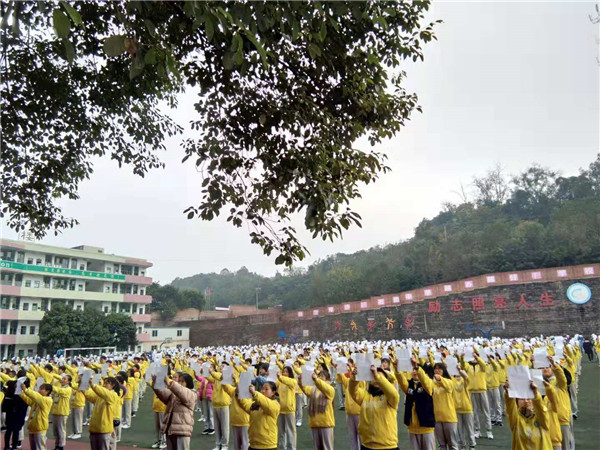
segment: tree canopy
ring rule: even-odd
[[[416,95],[404,91],[402,61],[423,59],[422,45],[434,38],[433,24],[422,23],[430,1],[397,2],[317,1],[310,2],[190,1],[147,2],[122,0],[106,2],[72,2],[2,1],[2,77],[0,101],[3,136],[1,145],[3,190],[1,211],[9,226],[17,230],[28,228],[40,239],[48,230],[58,231],[75,224],[77,219],[64,216],[56,201],[63,197],[77,199],[79,183],[92,175],[94,157],[108,155],[120,165],[129,165],[140,176],[161,165],[158,152],[165,149],[165,139],[182,131],[161,105],[177,106],[177,94],[185,91],[197,95],[196,116],[190,119],[193,134],[183,141],[184,159],[194,162],[203,178],[203,188],[196,203],[185,210],[188,218],[212,219],[223,212],[234,227],[248,226],[251,242],[260,245],[266,254],[276,253],[276,263],[290,265],[307,253],[288,219],[294,214],[303,213],[305,227],[317,237],[333,240],[353,224],[360,225],[360,216],[348,207],[350,199],[360,197],[359,186],[373,182],[387,169],[384,154],[354,147],[356,140],[365,136],[372,145],[396,134],[418,107]]]
[[[149,306],[148,311],[153,312],[159,312],[164,320],[174,317],[178,310],[189,308],[203,309],[205,304],[205,298],[202,292],[192,289],[179,289],[171,285],[161,286],[156,282],[147,288],[147,294],[152,296],[152,302]]]
[[[598,158],[576,176],[563,176],[551,169],[534,166],[511,178],[496,167],[483,177],[474,179],[466,201],[459,204],[447,204],[434,219],[423,219],[416,229],[413,237],[406,241],[349,254],[335,254],[306,268],[293,268],[270,278],[251,273],[245,268],[239,271],[223,271],[219,274],[201,274],[174,280],[172,284],[180,288],[211,289],[214,305],[254,304],[258,287],[261,307],[281,304],[286,310],[352,301],[382,294],[400,292],[424,286],[488,273],[598,262],[600,258],[600,154]]]
[[[135,323],[129,315],[113,313],[107,315],[90,308],[79,311],[65,305],[52,305],[52,310],[46,312],[40,323],[39,336],[40,340],[39,347],[53,354],[60,348],[79,347],[97,347],[116,346],[118,350],[124,350],[137,344]]]

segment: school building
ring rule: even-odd
[[[94,309],[104,313],[122,313],[131,316],[137,327],[138,346],[133,351],[143,351],[152,346],[154,330],[149,333],[147,327],[152,319],[146,309],[153,299],[146,292],[147,287],[153,283],[147,272],[152,263],[141,258],[122,256],[105,253],[103,248],[84,245],[71,248],[56,247],[33,242],[0,239],[0,294],[1,298],[0,321],[0,357],[5,358],[15,356],[32,356],[38,353],[39,326],[44,314],[57,304],[65,304],[76,310]]]

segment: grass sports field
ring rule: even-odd
[[[597,362],[590,363],[584,355],[579,394],[579,417],[575,424],[576,448],[581,450],[585,449],[594,450],[600,448],[600,368]],[[141,403],[137,417],[133,419],[133,427],[123,431],[119,448],[135,447],[140,448],[148,448],[155,442],[154,420],[152,409],[152,394],[149,388],[147,394]],[[510,449],[510,432],[506,424],[502,427],[494,427],[494,440],[481,439],[477,440],[477,447],[483,449]],[[336,410],[335,448],[341,450],[349,448],[347,437],[345,412]],[[214,436],[202,436],[203,423],[197,421],[191,443],[191,449],[209,450],[214,448]],[[313,448],[307,419],[298,430],[297,448],[300,450]],[[403,406],[401,406],[398,416],[399,444],[399,449],[408,449],[408,437],[406,429],[402,422]],[[81,441],[67,441],[66,449],[89,448],[87,444],[87,427],[84,427],[84,434]],[[48,449],[55,448],[49,438]],[[68,434],[72,434],[69,426]],[[29,447],[24,444],[24,450]]]

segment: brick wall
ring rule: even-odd
[[[257,344],[278,341],[278,330],[285,331],[288,335],[300,336],[308,329],[309,337],[298,340],[346,340],[445,337],[464,337],[475,336],[475,332],[467,330],[467,324],[487,331],[493,327],[501,327],[504,321],[504,328],[493,332],[493,336],[508,337],[523,335],[593,333],[600,333],[600,277],[557,281],[487,287],[457,294],[436,297],[392,307],[327,315],[299,317],[286,313],[242,317],[211,321],[182,321],[178,325],[190,327],[190,342],[192,346]],[[584,305],[576,305],[567,300],[566,289],[575,282],[582,282],[592,289],[592,299]],[[393,329],[387,330],[387,318],[394,320]],[[351,329],[351,321],[357,324],[356,332]]]

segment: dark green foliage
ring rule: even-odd
[[[41,349],[54,354],[59,348],[82,347],[95,347],[116,346],[120,350],[125,350],[130,346],[135,346],[137,342],[136,335],[136,327],[131,317],[124,314],[111,314],[105,315],[98,311],[89,308],[82,311],[76,311],[65,305],[57,304],[52,306],[51,310],[45,314],[40,324],[39,336],[40,340],[39,345]]]
[[[192,289],[179,289],[171,285],[160,286],[158,283],[154,283],[147,288],[147,294],[152,296],[153,300],[149,306],[148,311],[160,312],[162,319],[168,319],[174,317],[178,309],[195,308],[202,310],[204,308],[205,300],[204,295],[199,291]]]
[[[417,109],[417,96],[404,90],[404,72],[398,69],[403,60],[423,60],[422,46],[434,38],[432,24],[422,24],[430,0],[407,2],[385,1],[278,2],[134,1],[74,2],[3,1],[1,36],[3,52],[1,99],[3,186],[1,213],[13,229],[29,228],[39,239],[50,229],[58,231],[77,222],[63,215],[56,201],[63,197],[77,199],[79,183],[92,175],[94,158],[107,155],[143,177],[150,169],[162,166],[156,151],[164,149],[165,138],[182,131],[158,105],[176,106],[176,94],[184,91],[197,96],[195,117],[189,117],[193,132],[183,143],[184,159],[196,164],[204,185],[195,204],[184,211],[188,218],[211,220],[223,212],[234,227],[248,226],[251,242],[260,245],[266,255],[276,254],[275,263],[289,265],[304,258],[306,251],[288,220],[298,211],[305,215],[305,226],[316,237],[334,240],[353,224],[360,225],[360,216],[349,208],[349,201],[360,196],[359,186],[373,182],[386,170],[385,155],[354,147],[358,139],[365,136],[371,145],[395,135]]]
[[[385,293],[399,292],[430,284],[470,277],[486,273],[596,262],[600,261],[600,154],[587,170],[582,170],[578,176],[560,177],[553,171],[535,166],[510,181],[500,176],[496,170],[491,171],[486,179],[476,179],[474,201],[455,205],[446,205],[445,210],[430,220],[424,219],[415,230],[415,236],[408,241],[347,255],[338,254],[313,264],[307,270],[291,269],[271,279],[248,272],[245,268],[235,273],[224,271],[219,274],[201,274],[173,281],[173,285],[181,288],[212,289],[213,304],[223,306],[230,304],[255,304],[255,288],[260,288],[259,294],[262,306],[282,304],[285,309],[291,309],[353,301]]]

